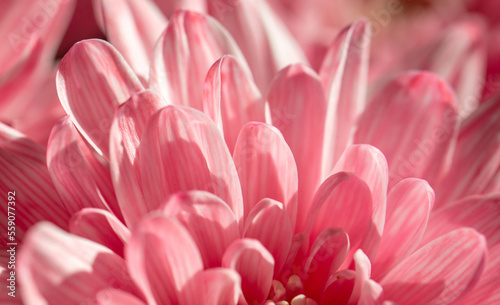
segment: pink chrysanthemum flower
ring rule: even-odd
[[[98,0],[102,7],[97,19],[111,41],[87,40],[76,44],[64,57],[57,72],[57,91],[67,115],[54,126],[46,150],[7,126],[0,125],[0,186],[3,191],[16,190],[19,204],[16,232],[23,243],[17,263],[22,304],[331,304],[494,304],[500,297],[498,267],[500,221],[498,116],[500,103],[498,97],[483,104],[462,122],[459,101],[450,85],[432,73],[415,71],[405,72],[389,80],[366,101],[369,33],[368,22],[360,20],[342,31],[332,43],[318,73],[304,64],[282,65],[301,58],[277,51],[276,38],[296,47],[289,36],[272,35],[277,20],[265,4],[257,16],[266,36],[262,61],[270,66],[249,64],[233,38],[215,19],[190,11],[175,12],[156,44],[154,30],[167,21],[151,6],[138,10],[134,1],[118,3],[119,11]],[[9,258],[2,256],[2,275]],[[260,72],[257,85],[251,73]],[[271,83],[269,73],[278,70]],[[247,19],[235,18],[236,24]]]

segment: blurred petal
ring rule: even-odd
[[[283,203],[293,228],[294,228],[297,215],[297,199],[298,183],[297,170],[293,154],[281,134],[276,128],[264,123],[251,122],[245,125],[241,131],[236,144],[233,157],[238,173],[242,189],[244,206],[245,218],[258,202],[264,198],[269,198]]]
[[[382,304],[383,296],[383,288],[376,282],[372,280],[367,280],[363,285],[360,297],[358,304],[361,305],[377,305]]]
[[[329,280],[323,294],[322,300],[320,304],[331,304],[346,305],[350,299],[354,286],[356,275],[355,271],[351,270],[344,269],[334,274]]]
[[[232,54],[245,66],[245,61],[238,47],[229,34],[218,22],[210,17],[191,11],[178,11],[171,18],[155,49],[151,66],[150,77],[150,86],[162,94],[169,103],[188,106],[202,110],[203,85],[206,75],[213,63],[225,54]]]
[[[91,241],[69,234],[48,223],[42,223],[37,225],[27,234],[23,248],[19,255],[19,271],[22,287],[22,296],[25,303],[30,305],[49,304],[60,304],[77,305],[95,298],[97,292],[106,288],[116,288],[127,291],[133,292],[134,288],[128,275],[124,260],[107,248]]]
[[[363,288],[369,279],[371,275],[371,263],[369,259],[366,255],[362,250],[357,250],[354,254],[353,258],[354,262],[355,272],[355,277],[353,289],[349,302],[351,304],[357,304],[360,300],[360,299],[363,294]]]
[[[490,277],[485,277],[483,276],[477,286],[468,294],[457,303],[457,305],[492,305],[499,304],[500,300],[500,277],[497,273],[497,275]]]
[[[221,268],[213,268],[198,273],[193,277],[184,291],[185,294],[188,294],[191,298],[191,302],[187,305],[195,305],[200,304],[200,299],[203,305],[236,305],[242,292],[241,291],[241,278],[237,272],[231,269]]]
[[[112,289],[105,289],[97,293],[96,300],[96,305],[146,305],[145,303],[133,295],[123,291],[124,290]]]
[[[110,170],[115,191],[119,205],[123,213],[124,219],[129,226],[135,225],[148,211],[144,198],[140,181],[140,171],[138,163],[137,150],[148,119],[158,110],[167,104],[161,96],[153,91],[145,90],[133,95],[122,105],[117,109],[110,132]]]
[[[113,46],[103,40],[84,40],[75,44],[62,59],[57,76],[57,86],[59,98],[64,108],[82,134],[96,150],[107,158],[109,147],[109,132],[115,109],[129,98],[135,92],[143,90],[141,83],[122,57]]]
[[[203,99],[203,111],[213,120],[224,135],[225,140],[231,153],[233,151],[239,132],[245,123],[252,121],[257,121],[264,122],[264,103],[261,95],[254,83],[252,77],[241,65],[234,56],[229,55],[223,57],[216,62],[209,70],[204,84]]]
[[[390,271],[380,283],[384,289],[385,297],[400,304],[405,304],[409,302],[416,305],[423,304],[449,304],[472,288],[478,281],[483,270],[487,253],[487,247],[485,238],[474,230],[466,228],[453,231],[436,239],[414,253]]]
[[[262,304],[266,299],[270,291],[273,278],[274,260],[272,256],[261,243],[253,239],[241,239],[234,242],[227,250],[222,259],[222,266],[233,269],[239,273],[241,277],[241,288],[248,304]]]
[[[181,293],[188,282],[195,274],[203,269],[203,263],[195,243],[184,227],[174,219],[158,216],[152,216],[141,221],[133,232],[130,240],[126,248],[126,257],[129,270],[135,281],[145,295],[148,304],[154,305],[159,304],[184,304],[189,297]]]
[[[325,122],[325,130],[323,152],[322,173],[323,179],[328,176],[347,145],[351,143],[354,124],[358,116],[365,107],[366,99],[367,76],[369,52],[371,34],[369,24],[366,20],[360,20],[347,27],[335,38],[324,59],[319,72],[322,84],[325,90],[328,103]]]
[[[434,203],[434,192],[426,181],[412,178],[408,178],[403,180],[394,186],[389,193],[387,203],[387,213],[385,226],[380,245],[379,250],[373,264],[373,278],[380,279],[394,266],[411,254],[417,247],[425,231],[431,210]]]
[[[458,125],[457,113],[454,94],[451,88],[445,82],[435,75],[427,72],[410,72],[402,75],[393,80],[375,96],[360,118],[358,128],[355,135],[355,142],[371,144],[380,149],[385,156],[389,165],[390,173],[390,188],[404,178],[413,177],[426,179],[433,186],[449,167],[453,151],[453,144],[456,137]]]
[[[171,196],[169,200],[164,204],[163,210],[165,215],[175,217],[182,223],[197,245],[206,268],[217,267],[221,265],[221,258],[225,251],[232,242],[240,237],[238,225],[234,215],[226,203],[216,196],[210,193],[201,191],[190,191],[185,193],[177,193]]]
[[[140,158],[141,179],[146,203],[150,210],[155,210],[169,195],[178,191],[201,190],[209,191],[219,197],[228,204],[238,221],[243,217],[243,207],[241,189],[235,166],[223,138],[212,121],[202,113],[191,108],[176,106],[167,106],[153,115],[144,131],[138,153]]]

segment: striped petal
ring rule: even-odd
[[[380,283],[384,289],[385,297],[400,304],[409,303],[417,305],[422,304],[451,304],[462,295],[469,291],[478,281],[484,268],[487,252],[486,239],[475,230],[466,228],[453,231],[440,237],[414,253],[390,271]]]
[[[59,98],[64,108],[84,137],[96,150],[107,158],[109,149],[109,132],[115,109],[135,92],[144,90],[139,80],[116,49],[105,41],[93,39],[82,41],[74,45],[63,58],[60,64],[56,79]]]
[[[171,18],[154,51],[150,74],[150,86],[162,94],[169,103],[188,106],[202,110],[203,83],[212,64],[225,54],[232,54],[245,66],[245,61],[238,47],[229,34],[218,22],[210,17],[191,11],[177,11]]]
[[[497,273],[497,275],[490,277],[482,277],[480,281],[473,291],[468,294],[457,303],[459,305],[492,305],[499,304],[500,300],[500,277]]]
[[[155,210],[170,195],[178,191],[201,190],[209,191],[219,197],[228,204],[238,221],[243,217],[243,207],[241,189],[234,163],[221,135],[212,121],[202,113],[191,108],[176,106],[167,106],[153,115],[144,131],[138,153],[140,158],[140,173],[146,204],[150,210]]]
[[[241,291],[241,278],[237,272],[231,269],[225,268],[213,268],[197,273],[191,280],[186,288],[183,292],[191,297],[191,302],[187,303],[187,305],[199,305],[201,299],[203,305],[237,305],[242,292]]]
[[[262,123],[252,122],[245,125],[241,131],[236,144],[233,157],[238,173],[242,189],[244,208],[244,217],[246,218],[250,212],[261,199],[269,198],[283,203],[293,228],[294,228],[297,215],[297,201],[298,183],[297,170],[293,154],[279,131],[275,128],[269,125]]]
[[[114,188],[117,197],[118,203],[123,213],[124,219],[129,226],[135,225],[148,211],[147,207],[144,201],[140,179],[140,172],[137,151],[146,124],[150,117],[158,110],[167,104],[161,96],[153,91],[145,90],[131,96],[132,97],[117,109],[110,132],[110,170]]]
[[[133,295],[122,290],[114,289],[105,289],[98,292],[96,298],[96,305],[146,305],[144,302]]]

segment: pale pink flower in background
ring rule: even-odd
[[[494,304],[500,298],[498,264],[500,215],[499,178],[499,97],[465,108],[451,85],[435,74],[394,67],[394,74],[376,85],[366,102],[370,32],[368,22],[361,20],[342,30],[332,42],[317,73],[306,65],[303,53],[265,1],[245,2],[219,17],[235,38],[217,20],[193,11],[177,11],[166,20],[152,2],[118,1],[94,1],[97,22],[110,41],[86,40],[75,44],[62,60],[57,73],[57,92],[67,115],[53,127],[46,150],[9,126],[0,125],[0,187],[3,192],[18,190],[17,238],[24,244],[17,260],[23,304],[290,304]],[[452,79],[465,79],[468,71],[477,76],[483,57],[477,55],[463,71],[451,72]],[[457,40],[451,39],[429,50],[422,60],[430,62]],[[201,6],[199,10],[214,10],[214,6]],[[2,301],[11,301],[2,290]],[[2,267],[8,259],[2,253]]]

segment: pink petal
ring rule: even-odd
[[[164,204],[163,210],[165,215],[176,217],[180,223],[182,223],[197,245],[206,268],[217,267],[221,265],[222,256],[231,243],[240,237],[239,229],[234,215],[226,203],[216,196],[210,193],[201,191],[190,191],[185,193],[177,193],[171,196],[169,200]]]
[[[328,103],[325,122],[325,133],[324,137],[322,175],[324,179],[328,176],[348,144],[352,141],[351,136],[355,122],[358,116],[365,107],[369,50],[371,34],[369,24],[366,20],[360,20],[343,29],[330,46],[321,66],[319,73],[327,98]]]
[[[374,97],[365,111],[360,118],[358,128],[355,135],[355,143],[366,143],[371,144],[380,149],[387,159],[390,170],[390,188],[404,178],[413,177],[426,179],[433,186],[449,167],[453,151],[453,145],[458,126],[457,113],[454,93],[447,83],[435,75],[427,72],[407,72],[393,80]],[[423,120],[427,123],[422,125]]]
[[[213,268],[198,273],[193,277],[184,291],[191,299],[189,304],[196,305],[201,303],[205,305],[236,305],[241,295],[241,279],[238,273],[232,269],[220,268]]]
[[[434,192],[426,181],[412,178],[408,178],[401,181],[390,191],[387,202],[387,213],[385,226],[380,245],[379,250],[373,264],[373,273],[375,279],[380,279],[394,266],[411,254],[417,247],[425,231],[429,217],[430,212],[434,203]]]
[[[441,207],[455,200],[463,198],[470,195],[485,194],[492,192],[498,192],[500,185],[500,146],[500,138],[498,134],[500,130],[500,120],[497,119],[500,114],[500,95],[487,102],[482,104],[475,112],[462,123],[456,146],[454,158],[450,170],[444,178],[442,182],[436,188],[437,204]]]
[[[409,302],[416,305],[423,304],[449,304],[473,287],[480,277],[483,270],[487,253],[487,247],[485,238],[472,229],[465,228],[453,231],[433,241],[414,253],[390,271],[380,283],[384,289],[385,297],[400,304],[405,304]]]
[[[74,214],[70,220],[69,229],[72,234],[83,237],[105,246],[117,254],[123,257],[123,252],[124,246],[128,241],[131,232],[114,215],[102,209],[86,208]]]
[[[125,252],[128,268],[138,286],[142,289],[148,304],[172,304],[182,303],[188,297],[181,294],[188,282],[195,274],[203,269],[203,263],[195,243],[182,224],[174,219],[158,216],[152,216],[141,221],[133,232]]]
[[[154,46],[167,24],[167,20],[152,1],[148,0],[144,1],[132,0],[94,0],[94,5],[96,13],[99,26],[106,35],[108,40],[124,57],[136,73],[146,82],[149,70],[149,64],[153,51]]]
[[[245,61],[238,47],[229,34],[219,23],[210,17],[192,11],[178,11],[172,16],[166,29],[155,48],[150,73],[150,86],[162,94],[169,103],[188,106],[202,110],[203,85],[206,75],[213,63],[226,54],[233,54],[243,65]]]
[[[133,295],[122,290],[114,289],[104,289],[97,293],[96,300],[96,305],[146,305],[144,302]]]
[[[109,148],[109,131],[114,113],[116,107],[127,100],[135,92],[143,90],[141,83],[122,57],[113,46],[103,40],[85,40],[74,45],[64,57],[59,66],[57,77],[57,84],[58,94],[62,105],[82,134],[97,151],[107,157]]]
[[[63,228],[67,228],[70,215],[61,202],[50,177],[45,160],[45,148],[33,142],[20,133],[0,123],[0,190],[5,196],[5,206],[0,212],[2,219],[2,224],[7,224],[9,206],[16,210],[9,209],[16,214],[16,240],[22,240],[24,233],[37,222],[43,220],[48,220]],[[0,229],[0,233],[7,237],[7,225],[2,225]],[[9,202],[15,202],[15,206]]]
[[[355,271],[351,270],[344,269],[336,273],[332,276],[328,282],[322,297],[320,304],[329,304],[344,305],[348,304],[350,298],[354,287],[356,276]]]
[[[469,227],[473,228],[485,236],[488,244],[489,256],[485,271],[486,274],[497,274],[500,267],[500,194],[486,196],[473,196],[455,203],[447,208],[440,209],[431,215],[428,225],[421,243],[421,245],[425,245],[438,237],[461,227]]]
[[[320,183],[321,165],[321,152],[324,128],[324,119],[326,108],[326,101],[319,77],[312,69],[297,64],[288,67],[280,71],[274,80],[269,91],[268,98],[273,125],[279,128],[292,151],[297,165],[299,180],[299,200],[302,204],[298,208],[298,229],[302,229],[305,221],[304,217],[309,209],[310,201]]]
[[[209,70],[204,84],[203,99],[203,110],[216,124],[223,133],[230,152],[233,151],[239,132],[245,123],[252,121],[265,121],[264,114],[264,103],[261,95],[254,83],[251,75],[242,66],[235,57],[229,55],[223,57],[216,62]]]
[[[191,108],[175,106],[168,106],[154,114],[145,128],[138,153],[140,158],[140,173],[146,204],[150,210],[155,210],[169,195],[178,191],[199,190],[206,190],[218,196],[228,204],[239,222],[243,214],[243,205],[241,195],[241,189],[234,163],[221,135],[212,121],[200,112]]]
[[[366,255],[362,250],[357,250],[354,254],[353,258],[354,262],[355,270],[355,278],[353,290],[348,304],[358,304],[359,301],[364,292],[363,289],[369,279],[371,275],[371,263],[369,259]]]
[[[273,278],[274,260],[272,256],[259,241],[252,239],[241,239],[234,242],[226,251],[222,259],[222,266],[233,269],[239,273],[241,277],[241,288],[248,304],[262,304],[267,297],[270,291]]]
[[[245,125],[241,131],[236,144],[233,157],[238,173],[242,189],[245,217],[246,218],[249,213],[260,200],[264,198],[270,198],[283,203],[294,229],[297,215],[297,199],[298,183],[297,170],[293,154],[281,134],[275,127],[262,123],[253,122]]]
[[[358,304],[361,305],[381,305],[383,300],[383,289],[379,284],[372,280],[367,280],[364,284],[361,293],[360,298]]]
[[[336,227],[344,229],[347,233],[349,237],[351,251],[350,256],[358,249],[366,237],[370,228],[372,228],[371,221],[373,210],[370,191],[366,183],[355,175],[351,173],[339,172],[326,179],[324,183],[319,188],[312,202],[311,209],[308,216],[308,220],[305,232],[310,232],[310,244],[319,236],[321,232],[330,227]],[[345,263],[348,265],[350,260]]]
[[[23,299],[26,304],[61,304],[76,305],[93,299],[98,291],[113,287],[134,293],[134,289],[127,272],[124,260],[107,248],[93,242],[67,233],[49,223],[42,223],[33,227],[26,237],[24,245],[18,257],[19,277],[23,288],[21,291]]]
[[[161,9],[165,16],[169,17],[174,14],[178,10],[183,9],[187,9],[199,12],[205,13],[207,10],[206,5],[207,7],[207,0],[178,0],[172,1],[154,0],[160,9]]]
[[[131,98],[117,109],[110,132],[110,170],[117,199],[126,222],[130,226],[135,225],[148,211],[147,207],[145,203],[140,182],[140,171],[138,163],[137,151],[146,124],[149,118],[158,110],[167,104],[161,96],[153,91],[145,90],[131,96]]]
[[[245,228],[243,236],[246,238],[251,238],[259,240],[262,244],[273,256],[275,262],[274,269],[274,274],[278,275],[286,261],[292,242],[293,229],[289,218],[283,206],[280,202],[267,198],[262,200],[254,207],[245,220]]]
[[[500,277],[497,273],[495,276],[489,277],[485,277],[483,276],[477,286],[468,294],[463,298],[461,298],[457,305],[494,305],[500,303]]]
[[[307,296],[317,300],[321,298],[326,287],[327,281],[332,274],[334,274],[344,261],[349,251],[349,238],[344,230],[336,228],[329,228],[320,233],[314,241],[311,247],[309,256],[305,262],[304,269],[304,290]]]
[[[366,255],[370,258],[374,258],[377,251],[381,236],[384,229],[386,210],[386,202],[388,178],[388,173],[387,162],[383,154],[375,147],[368,145],[353,145],[348,147],[337,163],[333,171],[334,173],[340,171],[351,172],[363,180],[368,186],[371,192],[373,208],[371,226],[368,230],[366,238],[361,247]]]
[[[120,210],[117,203],[111,181],[109,170],[96,158],[91,149],[87,144],[68,117],[65,117],[54,127],[49,140],[47,152],[47,164],[51,177],[64,205],[69,212],[73,214],[86,207],[94,207],[107,210],[115,214],[118,218],[122,218]]]
[[[275,75],[280,70],[291,64],[300,63],[307,64],[307,60],[301,48],[286,26],[274,12],[267,1],[262,0],[246,1],[229,0],[227,1],[208,1],[209,5],[208,8],[211,15],[220,20],[224,27],[228,29],[242,50],[245,57],[249,62],[252,72],[256,79],[258,87],[264,92]]]
[[[288,281],[289,277],[294,275],[293,273],[297,270],[301,270],[307,257],[306,256],[308,248],[308,244],[305,243],[309,241],[303,232],[295,234],[292,238],[292,240],[289,252],[282,270],[281,274],[275,276],[275,278],[280,280],[281,282],[285,283]]]

